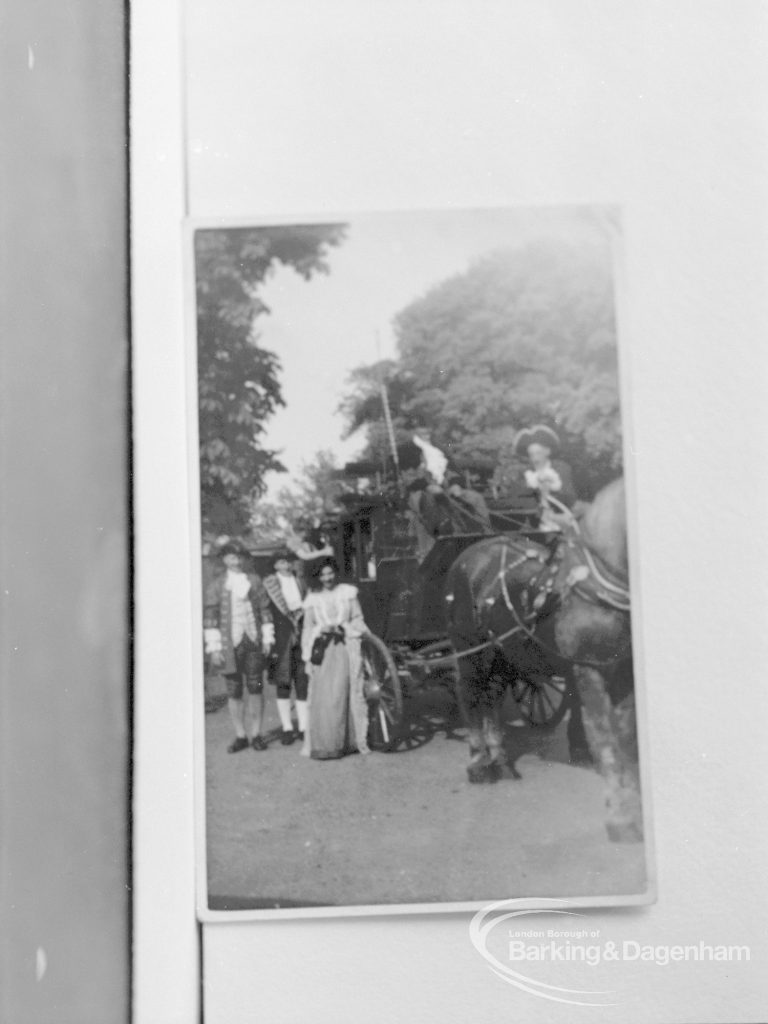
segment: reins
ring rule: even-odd
[[[418,657],[404,659],[406,664],[420,666],[439,666],[443,664],[450,665],[462,658],[471,656],[493,646],[501,646],[504,641],[508,639],[514,634],[520,631],[520,627],[516,626],[482,643],[450,655],[427,659]]]

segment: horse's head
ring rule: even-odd
[[[624,478],[620,477],[601,489],[582,517],[582,528],[585,540],[590,548],[619,573],[626,575],[628,571],[626,508]]]

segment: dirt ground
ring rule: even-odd
[[[452,700],[442,689],[425,690],[406,702],[410,742],[398,751],[319,762],[299,756],[300,744],[281,746],[273,688],[267,687],[266,750],[228,754],[226,749],[233,735],[226,706],[206,716],[207,832],[209,903],[212,909],[250,909],[300,906],[484,901],[523,896],[569,897],[643,892],[646,885],[643,844],[618,844],[608,841],[603,822],[603,787],[595,770],[569,765],[565,721],[551,733],[524,726],[511,699],[505,709],[508,757],[516,772],[491,785],[470,785],[466,773],[468,751],[463,728],[451,728]]]

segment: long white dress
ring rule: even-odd
[[[308,720],[303,753],[317,759],[337,758],[356,750],[367,754],[368,709],[363,690],[361,651],[361,636],[368,632],[359,602],[357,588],[348,584],[337,584],[333,589],[309,593],[304,603],[304,621],[302,637],[302,653],[305,663],[309,662],[313,644],[325,628],[341,626],[344,634],[341,640],[330,642],[326,647],[321,665],[309,665]]]

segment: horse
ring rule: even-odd
[[[506,687],[518,679],[527,680],[540,673],[565,675],[573,684],[570,731],[579,732],[581,711],[589,752],[605,781],[607,800],[606,832],[615,841],[641,841],[643,833],[637,762],[630,618],[624,481],[621,477],[604,487],[582,514],[580,522],[544,544],[513,534],[498,535],[470,545],[448,569],[444,591],[449,636],[458,660],[457,698],[468,732],[470,759],[467,771],[470,782],[495,782],[502,776],[506,763],[500,717]]]

